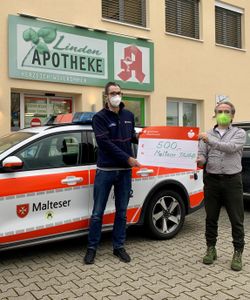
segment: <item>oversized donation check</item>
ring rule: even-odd
[[[198,136],[199,128],[191,127],[183,127],[161,126],[155,127],[148,127],[143,129],[141,134],[140,134],[138,150],[137,159],[142,165],[154,166],[158,166],[170,168],[196,169],[197,165],[196,161],[197,157],[198,147]]]

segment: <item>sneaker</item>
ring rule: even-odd
[[[217,254],[215,246],[209,246],[208,245],[206,254],[203,258],[203,263],[209,265],[209,264],[213,264],[214,260],[218,259],[217,258]]]
[[[233,256],[231,264],[231,269],[235,271],[241,271],[242,269],[242,251],[240,250],[235,250]]]
[[[113,254],[119,258],[120,258],[120,260],[126,263],[127,263],[131,261],[131,259],[129,255],[124,248],[117,248],[119,249],[114,249],[113,252]]]
[[[96,254],[96,250],[89,248],[88,248],[86,253],[84,259],[85,264],[93,264],[94,262],[94,261]]]

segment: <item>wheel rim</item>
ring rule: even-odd
[[[157,231],[161,233],[162,234],[169,234],[176,230],[176,229],[179,225],[181,220],[181,208],[179,203],[174,197],[168,196],[164,196],[160,198],[159,198],[155,204],[152,211],[152,217],[153,223]]]

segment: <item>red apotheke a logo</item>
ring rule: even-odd
[[[20,204],[22,205],[17,205],[16,208],[16,213],[19,218],[23,218],[27,216],[29,212],[29,204]]]
[[[142,83],[145,77],[145,75],[142,71],[142,53],[140,49],[135,46],[129,46],[124,49],[124,59],[121,59],[121,69],[124,70],[117,75],[121,78],[121,79],[125,81],[129,80],[132,76],[132,71],[136,72],[135,73],[135,77],[138,81]]]

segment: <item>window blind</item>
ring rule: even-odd
[[[166,32],[172,33],[185,36],[194,38],[199,39],[199,0],[165,0],[165,6],[166,28]]]
[[[223,8],[216,6],[215,9],[215,16],[216,43],[225,45],[233,47],[240,48],[242,47],[242,40],[241,35],[242,37],[241,20],[241,13],[240,13]]]
[[[102,0],[102,17],[105,18],[118,21],[121,22],[139,26],[146,27],[146,0]]]

